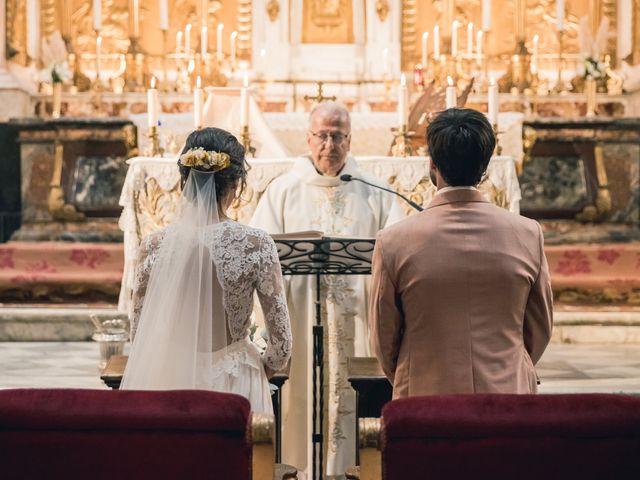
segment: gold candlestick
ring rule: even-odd
[[[153,127],[149,127],[148,136],[149,142],[145,150],[145,156],[152,157],[158,156],[162,157],[164,153],[164,149],[160,145],[160,136],[156,126],[151,126]]]
[[[499,138],[498,134],[501,133],[498,128],[498,124],[494,124],[492,125],[496,141],[496,144],[494,152],[495,155],[500,156],[502,153],[502,148],[500,144],[499,143]]]
[[[557,81],[552,92],[557,93],[562,93],[566,91],[562,79],[563,55],[563,42],[564,30],[557,30],[558,48],[558,56],[557,77]]]
[[[251,137],[248,125],[242,126],[241,138],[241,142],[245,150],[245,153],[249,154],[253,157],[255,157],[256,151],[255,147],[252,146],[251,141]]]
[[[405,157],[414,155],[415,153],[410,142],[410,138],[414,132],[408,132],[408,124],[403,124],[400,128],[391,128],[394,138],[391,148],[392,157]]]

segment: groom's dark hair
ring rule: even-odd
[[[444,180],[451,186],[475,186],[480,182],[495,148],[496,141],[493,129],[485,115],[479,111],[463,108],[451,108],[441,112],[432,120],[427,129],[426,138],[431,160]]]

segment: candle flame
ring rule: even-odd
[[[202,88],[201,85],[201,79],[200,75],[198,75],[196,81],[196,88],[200,89]]]
[[[238,34],[238,32],[234,30],[231,34],[231,38],[233,39],[237,39],[236,38]]]
[[[495,79],[494,77],[490,77],[490,84],[491,86],[495,86],[496,84]]]
[[[424,31],[422,37],[423,41],[427,41],[429,37],[429,32]]]
[[[470,30],[473,30],[474,25],[473,22],[469,22],[468,27],[466,27]]]
[[[183,32],[182,31],[178,31],[176,34],[176,36],[177,42],[181,42],[183,36]]]
[[[207,35],[208,31],[208,30],[207,26],[203,26],[201,30],[201,31],[203,35]]]
[[[537,34],[535,34],[533,38],[534,43],[538,43],[539,39],[539,35]]]
[[[404,73],[402,73],[400,79],[400,83],[401,87],[406,87],[406,77]]]
[[[447,81],[449,86],[453,86],[454,84],[454,82],[451,76],[447,76]]]
[[[221,32],[223,30],[224,26],[224,24],[222,23],[220,23],[217,28],[218,32]]]
[[[102,45],[102,36],[100,35],[98,35],[96,41],[97,45],[100,46]]]
[[[454,20],[452,23],[452,30],[454,30],[455,31],[458,27],[459,29],[459,22],[458,20]]]
[[[192,26],[190,23],[186,25],[185,30],[187,35],[189,35],[190,32],[192,28]]]
[[[262,48],[260,51],[260,55],[261,57],[265,57],[266,55],[266,49]]]
[[[151,89],[155,89],[156,87],[156,77],[154,76],[152,76],[150,83],[150,87]]]
[[[191,73],[193,72],[195,67],[195,63],[194,59],[190,59],[188,65],[187,69],[189,73]]]

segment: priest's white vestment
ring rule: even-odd
[[[313,230],[322,231],[325,236],[338,235],[342,237],[373,238],[379,230],[405,217],[394,195],[355,181],[343,182],[337,177],[323,176],[317,172],[310,157],[299,157],[294,163],[290,172],[274,179],[261,198],[250,224],[273,234]],[[355,394],[347,381],[347,359],[352,356],[370,356],[367,316],[369,278],[364,276],[332,276],[323,276],[321,290],[323,301],[322,311],[325,328],[325,397],[328,407],[324,428],[326,470],[327,476],[342,475],[348,467],[355,465]],[[293,348],[289,381],[283,392],[283,462],[311,472],[312,394],[312,326],[314,322],[314,276],[296,276],[285,279],[293,338]],[[377,178],[360,170],[353,156],[349,156],[340,175],[347,174],[387,188],[390,186]]]

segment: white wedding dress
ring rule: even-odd
[[[121,389],[202,389],[240,394],[249,400],[253,411],[273,413],[270,391],[264,367],[276,372],[284,367],[289,359],[292,345],[291,329],[276,247],[271,237],[263,231],[232,221],[202,220],[201,210],[189,213],[196,202],[191,199],[177,222],[145,238],[141,245],[133,295],[134,308],[131,323],[133,342]],[[255,291],[260,301],[267,331],[266,348],[262,354],[249,338],[250,317],[252,312]]]

